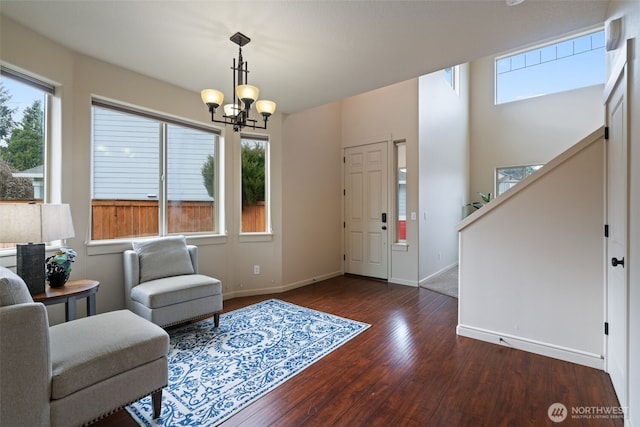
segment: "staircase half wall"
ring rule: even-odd
[[[600,128],[546,164],[543,168],[466,218],[459,225],[459,318],[457,334],[602,369],[604,365],[604,282],[605,266],[603,233],[605,210],[605,151],[604,128]]]

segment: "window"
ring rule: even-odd
[[[498,104],[590,86],[604,83],[605,52],[604,31],[600,30],[572,38],[545,45],[504,57],[495,58],[495,102]]]
[[[217,214],[220,203],[216,196],[219,183],[217,153],[219,133],[206,127],[93,100],[91,236],[92,240],[103,240],[172,234],[202,233],[211,234],[217,232]]]
[[[406,243],[406,213],[407,209],[406,204],[406,171],[406,145],[405,141],[395,142],[396,181],[397,185],[396,192],[396,210],[397,214],[396,229],[396,242],[401,243]]]
[[[537,164],[539,165],[531,165],[512,167],[496,168],[496,194],[497,196],[503,193],[531,174],[540,169],[543,165]]]
[[[445,79],[454,91],[458,92],[458,88],[459,84],[458,85],[459,71],[459,66],[455,66],[453,67],[449,67],[444,69],[444,75]]]
[[[45,171],[47,123],[50,97],[54,92],[53,86],[2,66],[0,76],[0,202],[13,203],[34,201],[45,202]],[[0,248],[13,248],[16,244],[0,244]]]
[[[254,135],[241,135],[241,172],[242,186],[241,233],[265,233],[269,231],[270,220],[269,215],[269,187],[268,183],[269,171],[269,163],[268,138]]]

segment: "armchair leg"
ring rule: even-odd
[[[155,419],[159,417],[161,413],[162,393],[162,389],[152,393],[153,418]]]
[[[214,313],[214,325],[216,328],[219,327],[220,313]]]

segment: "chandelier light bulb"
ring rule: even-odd
[[[221,91],[210,89],[205,89],[201,91],[201,97],[204,103],[210,107],[216,108],[221,105],[224,99],[224,95]]]
[[[238,98],[245,104],[247,108],[250,108],[251,104],[258,99],[259,91],[257,87],[250,85],[244,84],[246,85],[241,85],[237,86],[236,91]]]
[[[268,117],[274,113],[276,108],[276,103],[272,101],[268,100],[260,100],[256,102],[256,110],[264,117]]]
[[[227,104],[225,105],[224,106],[224,110],[225,116],[232,117],[236,117],[240,111],[240,107],[236,104]]]

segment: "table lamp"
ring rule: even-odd
[[[68,204],[4,203],[0,203],[0,243],[16,243],[16,272],[26,283],[32,296],[45,291],[45,242],[49,242],[74,237],[74,232],[70,208]]]

